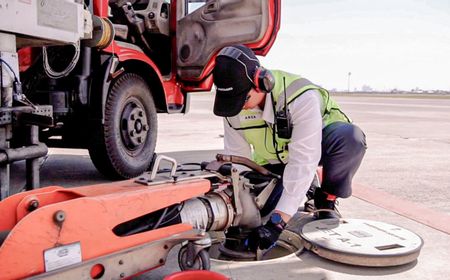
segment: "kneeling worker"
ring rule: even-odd
[[[345,198],[351,196],[351,183],[354,175],[359,167],[366,150],[365,136],[361,129],[351,123],[350,119],[342,112],[326,90],[297,75],[277,70],[270,71],[261,67],[259,61],[251,49],[242,45],[236,45],[223,48],[218,55],[213,73],[213,79],[217,88],[213,114],[224,117],[224,153],[252,158],[257,163],[282,176],[282,182],[275,189],[261,212],[262,217],[273,211],[268,223],[255,229],[250,236],[251,247],[265,249],[275,243],[286,224],[296,212],[311,184],[318,165],[323,165],[323,183],[314,196],[314,202],[317,209],[335,210],[336,197]],[[333,218],[337,215],[332,211],[319,211],[316,218]]]

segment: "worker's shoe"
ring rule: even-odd
[[[319,186],[320,184],[316,178],[315,176],[314,179],[309,188],[306,194],[306,197],[307,199],[304,205],[303,209],[297,209],[300,211],[309,212],[307,213],[312,213],[315,211],[314,200],[316,190],[319,190],[320,192],[320,188]]]
[[[337,202],[335,197],[324,192],[318,189],[315,193],[314,199],[314,203],[316,210],[314,214],[315,218],[318,219],[339,219],[341,216],[336,207]]]

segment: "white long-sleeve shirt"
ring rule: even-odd
[[[288,163],[285,168],[283,176],[283,183],[284,189],[281,197],[275,209],[291,216],[295,214],[302,201],[303,201],[312,181],[321,156],[322,127],[321,104],[321,97],[319,92],[315,90],[308,90],[288,105],[290,113],[293,127],[291,140],[288,145],[289,153]],[[242,134],[230,127],[227,121],[224,118],[224,148],[226,154],[236,155],[251,158],[251,147]],[[274,117],[271,94],[267,94],[263,111],[259,108],[251,109],[261,111],[262,117],[267,123],[274,124]]]

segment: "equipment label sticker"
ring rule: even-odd
[[[45,26],[68,31],[73,32],[77,32],[78,14],[77,4],[73,2],[64,1],[56,0],[40,0],[37,4],[38,25]]]
[[[51,271],[71,265],[81,263],[82,259],[81,252],[81,246],[80,242],[76,242],[78,243],[74,243],[67,245],[61,246],[50,249],[44,251],[45,271],[47,272]]]

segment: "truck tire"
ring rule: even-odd
[[[99,129],[92,131],[92,140],[89,149],[89,153],[95,166],[102,174],[111,179],[121,179],[130,178],[138,176],[147,170],[150,166],[156,145],[157,133],[157,114],[153,98],[147,84],[142,77],[133,73],[125,73],[112,81],[105,105],[105,115],[103,125],[98,125]]]

